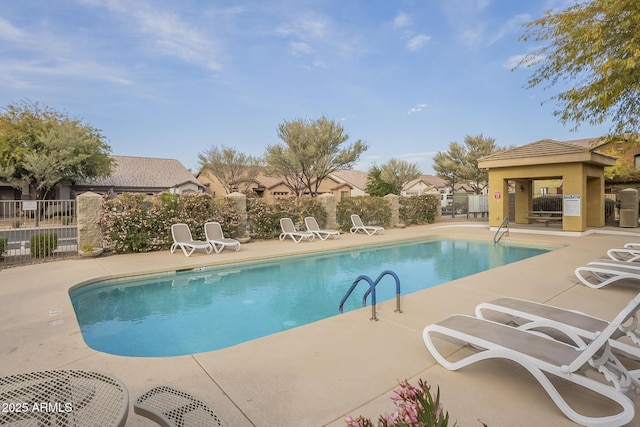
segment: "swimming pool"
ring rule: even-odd
[[[536,248],[488,242],[451,239],[432,239],[409,243],[369,247],[278,259],[270,262],[248,263],[135,278],[104,281],[72,289],[70,296],[86,344],[96,350],[116,355],[149,357],[184,355],[220,349],[336,315],[340,301],[349,287],[358,276],[363,274],[375,279],[384,270],[392,270],[399,276],[402,295],[547,252],[552,248]],[[385,277],[377,287],[377,302],[395,297],[395,283],[391,277]],[[361,308],[362,296],[369,286],[362,281],[345,305],[345,311]]]

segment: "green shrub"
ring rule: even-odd
[[[545,196],[533,198],[533,211],[563,211],[563,200],[562,195],[552,195],[550,196]]]
[[[57,233],[53,232],[46,232],[32,235],[30,239],[30,250],[31,256],[36,258],[45,257],[52,255],[55,250],[58,246],[58,237]]]
[[[0,237],[0,256],[4,253],[5,253],[8,247],[8,238],[2,237]]]
[[[290,217],[298,229],[304,229],[304,217],[309,216],[315,217],[321,227],[327,225],[327,216],[326,212],[318,200],[314,198],[288,198],[278,199],[272,204],[260,199],[247,198],[247,213],[250,224],[250,231],[255,237],[263,239],[272,239],[280,233],[280,228],[279,221],[281,217]]]
[[[359,214],[364,223],[371,225],[389,226],[391,218],[391,210],[390,203],[382,197],[372,196],[364,196],[360,197],[352,197],[344,198],[337,204],[337,222],[339,227],[343,230],[347,231],[352,227],[351,214]]]
[[[434,223],[440,204],[440,196],[429,194],[430,195],[425,195],[406,197],[401,197],[399,201],[399,213],[400,221],[408,225],[417,224],[429,224]]]

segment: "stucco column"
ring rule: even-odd
[[[102,248],[103,241],[101,232],[97,222],[100,215],[100,206],[102,199],[101,195],[91,192],[84,192],[76,198],[77,230],[77,248],[80,253],[84,245],[91,245],[94,249]]]
[[[391,209],[391,213],[390,224],[384,224],[395,227],[399,222],[399,196],[393,194],[389,194],[383,197],[383,198],[389,202]]]
[[[238,192],[234,192],[224,196],[234,202],[236,211],[239,216],[239,225],[236,232],[236,236],[231,237],[242,237],[247,230],[247,212],[246,195]]]
[[[327,217],[327,222],[325,228],[330,229],[337,229],[336,214],[337,203],[336,198],[333,194],[329,193],[324,193],[318,196],[318,200],[323,207],[326,213]]]

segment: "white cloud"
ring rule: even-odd
[[[155,4],[140,0],[133,2],[126,0],[85,0],[85,3],[98,7],[102,7],[117,15],[132,25],[133,32],[145,36],[143,46],[151,46],[152,50],[163,55],[176,57],[187,63],[204,67],[211,70],[218,70],[220,66],[216,59],[216,43],[194,27],[191,23],[183,21],[180,17],[173,13],[158,9]]]
[[[414,36],[407,42],[406,47],[409,51],[414,51],[418,50],[431,40],[431,37],[423,34],[419,34],[419,35]]]
[[[511,18],[503,25],[502,25],[497,33],[491,37],[488,44],[492,44],[505,37],[521,29],[523,24],[531,20],[531,16],[527,14],[521,14],[515,16]]]
[[[310,45],[305,42],[300,41],[296,42],[290,42],[289,45],[291,49],[292,52],[298,54],[303,54],[308,55],[312,53],[312,49]]]
[[[420,103],[422,104],[417,104],[417,105],[409,109],[410,110],[406,113],[410,115],[413,114],[420,112],[427,108],[429,106],[425,103]]]
[[[393,21],[393,26],[396,28],[404,28],[410,26],[412,22],[412,19],[410,15],[404,12],[398,12]]]

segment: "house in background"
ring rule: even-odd
[[[366,186],[367,172],[363,172],[350,170],[340,170],[331,174],[321,182],[318,191],[319,194],[329,193],[335,195],[337,202],[346,197],[358,196],[365,195],[364,189]],[[252,184],[248,186],[247,193],[252,193],[261,198],[270,200],[281,197],[291,197],[295,194],[286,184],[285,180],[280,177],[273,177],[260,173],[254,180]],[[205,187],[207,193],[220,197],[224,196],[226,192],[217,177],[212,173],[207,170],[198,174],[197,178]],[[304,194],[308,196],[308,192]]]
[[[183,165],[178,160],[172,159],[126,156],[114,156],[114,167],[111,175],[105,178],[84,180],[76,183],[70,187],[67,197],[63,194],[58,194],[58,198],[71,198],[76,195],[89,191],[97,193],[114,195],[124,193],[142,193],[150,195],[160,194],[167,191],[178,194],[195,194],[204,192],[205,186]],[[58,193],[65,192],[61,188]]]
[[[439,177],[431,175],[421,175],[421,176],[405,184],[402,189],[401,194],[404,197],[428,194],[436,194],[447,195],[451,192],[451,188],[448,185],[445,180]]]

